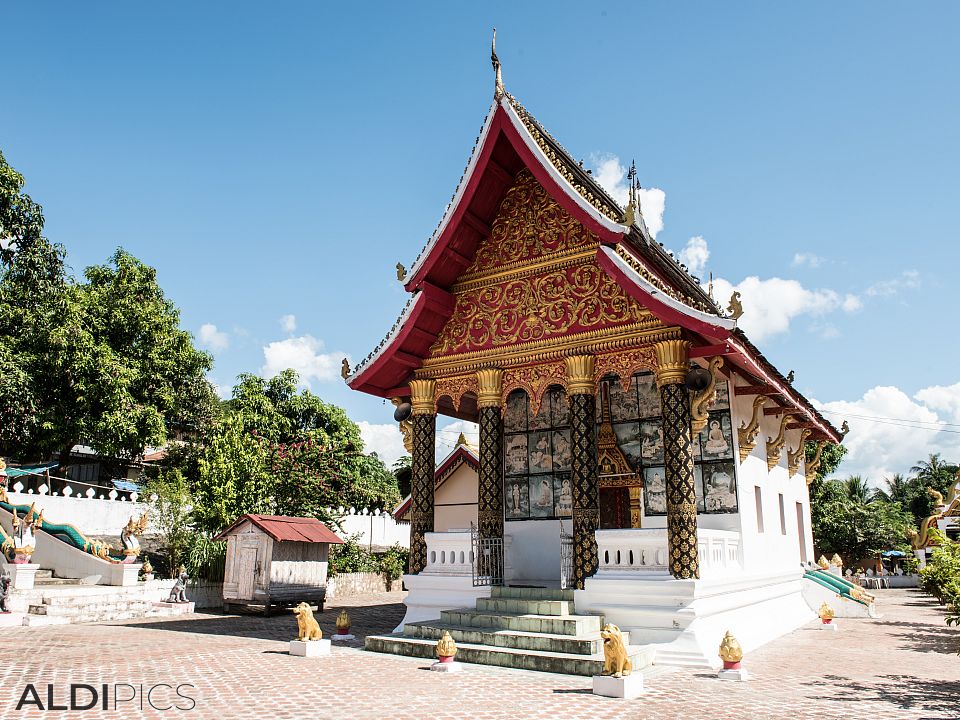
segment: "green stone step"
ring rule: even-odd
[[[462,627],[520,631],[524,632],[579,636],[599,632],[602,625],[602,616],[573,616],[561,617],[548,615],[530,614],[490,613],[468,608],[442,611],[440,621],[444,624]]]
[[[516,649],[580,655],[593,655],[602,653],[603,643],[598,633],[580,637],[540,633],[534,633],[506,630],[489,630],[445,625],[437,621],[424,621],[406,625],[402,634],[406,637],[418,638],[437,642],[444,632],[449,632],[454,640],[459,644],[463,643]]]
[[[479,598],[476,603],[476,610],[493,613],[530,614],[556,616],[571,616],[574,611],[574,605],[572,601],[564,600],[542,600],[514,598],[493,597],[489,598]]]
[[[467,643],[458,644],[457,661],[519,669],[585,676],[599,675],[603,668],[603,655],[578,655],[544,651],[524,650]],[[366,650],[435,660],[436,640],[413,638],[397,634],[368,637],[365,642]],[[634,672],[638,672],[653,664],[655,650],[649,647],[629,647]]]
[[[546,600],[555,601],[574,601],[574,589],[546,588],[512,587],[508,586],[493,586],[491,589],[491,598],[511,598],[542,601]]]

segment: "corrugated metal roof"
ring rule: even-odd
[[[248,514],[240,517],[229,527],[217,535],[215,539],[222,539],[226,537],[243,522],[248,520],[265,532],[276,541],[314,542],[321,543],[341,544],[344,542],[339,537],[316,518],[277,516]]]

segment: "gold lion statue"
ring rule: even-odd
[[[318,640],[322,640],[322,632],[317,621],[314,618],[312,607],[306,602],[302,602],[294,609],[294,613],[297,617],[298,627],[298,640],[303,641]]]
[[[633,668],[624,643],[622,634],[618,626],[611,624],[605,624],[600,633],[603,640],[604,660],[604,667],[602,675],[611,675],[617,678],[631,674]]]

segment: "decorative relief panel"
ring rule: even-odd
[[[517,176],[514,184],[506,194],[492,227],[491,236],[480,244],[472,264],[465,272],[465,278],[496,269],[503,269],[530,261],[538,261],[545,255],[594,248],[600,245],[597,237],[588,231],[557,204],[527,169],[523,168]]]
[[[608,353],[595,356],[595,383],[599,385],[600,380],[607,375],[615,375],[619,377],[625,391],[629,389],[634,375],[639,372],[646,371],[655,371],[657,367],[656,353],[652,345],[644,347],[613,353]]]
[[[531,406],[536,413],[540,410],[545,392],[552,385],[558,385],[566,388],[566,373],[564,361],[557,361],[541,364],[509,369],[504,372],[501,407],[505,410],[507,406],[507,396],[514,390],[520,389],[525,390],[530,399]]]
[[[437,400],[445,396],[449,396],[455,406],[459,411],[462,398],[466,393],[472,393],[476,395],[478,391],[476,374],[472,374],[441,378],[436,381],[436,389],[435,394]]]

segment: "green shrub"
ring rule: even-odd
[[[406,569],[409,555],[409,551],[397,544],[387,551],[379,555],[379,562],[380,572],[384,575],[388,588],[391,586],[392,582],[400,578]]]
[[[919,571],[921,584],[924,589],[936,597],[941,604],[956,606],[960,606],[960,543],[949,540],[944,534],[935,529],[930,529],[930,539],[937,545],[931,554],[926,566]]]
[[[331,548],[327,575],[334,576],[338,574],[368,572],[379,572],[379,564],[374,554],[370,553],[368,549],[359,543],[360,533],[347,537],[343,544],[336,545]]]

